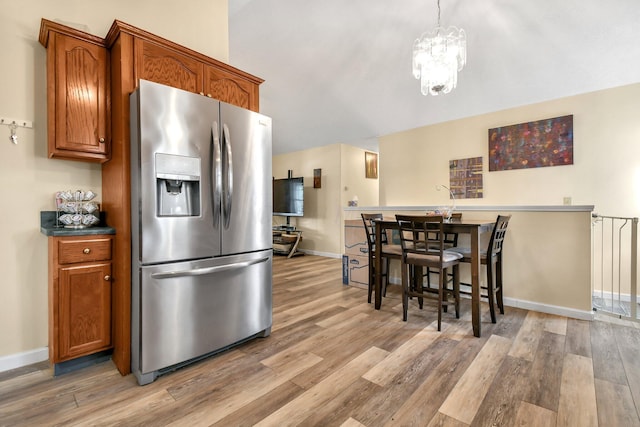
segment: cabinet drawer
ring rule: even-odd
[[[64,240],[58,241],[58,264],[64,264],[77,263],[95,261],[110,260],[112,257],[112,249],[111,239],[107,238],[89,239]]]

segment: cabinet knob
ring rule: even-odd
[[[104,278],[105,281],[110,281],[111,279],[110,275],[105,275]]]
[[[90,248],[84,248],[83,251],[84,254],[89,254],[91,252]]]
[[[200,95],[204,95],[204,92],[199,92]]]
[[[104,137],[100,137],[99,140],[100,143],[104,143],[105,142],[105,138]]]
[[[213,96],[211,94],[207,94],[207,97],[211,98]]]

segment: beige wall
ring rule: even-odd
[[[359,206],[377,206],[379,201],[378,196],[378,179],[371,178],[367,179],[365,175],[365,150],[351,145],[341,144],[341,157],[342,161],[341,168],[341,179],[342,185],[341,206],[347,206],[350,200],[357,196]]]
[[[364,150],[343,144],[333,144],[327,146],[279,155],[273,157],[273,174],[275,178],[286,178],[288,170],[293,170],[293,176],[303,176],[305,180],[305,194],[304,217],[291,219],[291,223],[304,232],[300,248],[304,251],[315,254],[338,257],[343,251],[344,240],[342,222],[343,209],[355,194],[361,206],[378,205],[378,180],[365,178],[364,161]],[[322,168],[322,188],[313,189],[313,169]],[[285,223],[284,217],[274,217],[274,225]]]
[[[640,84],[627,86],[580,95],[434,125],[385,136],[379,139],[380,161],[380,204],[388,206],[429,205],[447,203],[447,194],[435,190],[435,184],[447,184],[449,180],[448,160],[482,156],[484,164],[484,198],[461,200],[458,205],[562,205],[564,197],[571,197],[573,205],[595,205],[595,210],[602,215],[627,216],[640,216],[640,100]],[[488,129],[501,126],[560,116],[568,114],[574,115],[574,165],[508,171],[488,172]]]
[[[3,2],[0,8],[0,38],[2,42],[0,76],[0,117],[29,120],[33,122],[33,129],[18,128],[19,145],[10,144],[8,127],[0,125],[0,181],[4,192],[0,212],[0,231],[3,243],[0,247],[0,269],[2,273],[0,286],[0,371],[3,366],[3,356],[35,351],[47,346],[47,238],[39,232],[39,211],[54,210],[53,196],[56,190],[73,189],[91,189],[99,194],[101,190],[101,166],[86,163],[47,159],[46,112],[45,49],[37,42],[41,18],[81,24],[88,27],[90,33],[104,37],[115,18],[179,43],[227,63],[228,49],[227,0],[200,0],[185,2],[158,2],[153,0],[92,2],[76,0],[26,0],[11,2]]]
[[[504,245],[504,297],[509,300],[507,304],[524,306],[532,309],[526,303],[535,304],[533,308],[543,312],[552,311],[558,307],[573,309],[588,313],[591,309],[591,264],[590,212],[508,212],[503,212],[512,215]],[[473,213],[480,216],[485,213]],[[557,313],[570,315],[570,313]]]

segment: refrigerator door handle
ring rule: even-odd
[[[226,173],[225,186],[223,194],[223,214],[224,228],[228,229],[231,217],[233,189],[233,166],[231,146],[230,132],[227,125],[223,123],[223,142],[226,154]]]
[[[220,210],[222,187],[222,170],[221,166],[222,162],[221,157],[221,151],[219,133],[218,122],[214,121],[212,125],[213,150],[212,179],[212,184],[211,182],[213,204],[212,208],[213,212],[214,229],[218,227],[220,223]]]
[[[164,272],[152,273],[151,277],[155,279],[161,279],[181,277],[186,277],[207,275],[231,270],[235,270],[245,268],[250,266],[268,261],[270,257],[264,257],[254,260],[210,267],[203,268],[192,270],[170,271]]]

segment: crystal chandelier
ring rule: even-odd
[[[448,93],[457,86],[457,73],[462,70],[466,62],[466,35],[464,30],[453,26],[444,29],[440,25],[440,0],[438,0],[438,25],[433,31],[423,33],[413,44],[413,73],[415,78],[421,80],[421,91],[423,95],[431,94],[435,96],[444,93]]]

